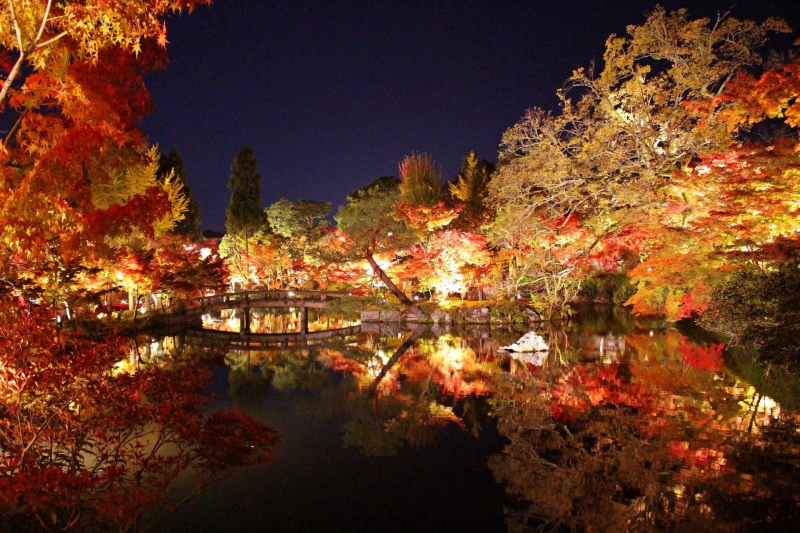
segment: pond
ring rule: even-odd
[[[509,354],[498,350],[526,332],[486,326],[450,327],[363,324],[359,333],[258,349],[218,349],[188,334],[138,339],[130,360],[120,363],[121,370],[190,363],[213,372],[202,394],[210,399],[206,414],[234,407],[275,429],[280,439],[267,462],[234,471],[158,523],[155,532],[345,531],[796,531],[800,520],[800,382],[792,375],[764,365],[749,352],[729,349],[700,329],[637,321],[620,309],[593,309],[568,324],[544,324],[536,329],[551,349],[545,354]],[[296,330],[296,318],[290,313],[263,313],[249,324],[276,334]],[[175,502],[193,491],[196,476],[188,471],[177,476],[169,496]],[[354,325],[348,319],[315,315],[309,322],[337,328]],[[232,316],[223,314],[205,322],[213,328]]]
[[[365,326],[360,334],[303,348],[228,352],[206,393],[214,396],[213,408],[235,405],[276,429],[282,440],[272,461],[226,479],[168,519],[162,531],[342,530],[489,531],[553,529],[586,531],[661,530],[780,530],[795,524],[800,514],[800,439],[797,414],[800,387],[794,377],[762,368],[752,355],[725,351],[722,344],[698,330],[681,330],[661,324],[638,323],[620,309],[581,313],[581,319],[565,326],[545,325],[537,330],[552,348],[545,357],[507,356],[497,349],[518,339],[520,332],[481,326],[463,328],[423,327],[411,332],[390,326]]]

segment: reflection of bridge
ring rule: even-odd
[[[310,341],[320,341],[329,339],[340,338],[359,333],[362,326],[355,326],[321,331],[307,332],[307,321],[306,323],[306,331],[295,333],[256,334],[247,332],[230,332],[206,329],[188,329],[183,332],[185,343],[194,346],[247,350],[254,350],[270,348],[291,347],[307,347]]]
[[[167,311],[167,315],[161,317],[160,322],[167,324],[183,321],[188,318],[198,317],[209,312],[231,309],[240,309],[244,311],[240,316],[240,330],[243,334],[250,335],[250,308],[281,308],[300,309],[301,332],[288,335],[309,335],[307,308],[324,308],[330,300],[344,297],[344,293],[307,291],[279,290],[258,290],[252,291],[218,294],[192,299],[178,300],[173,303]]]

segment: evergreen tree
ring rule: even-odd
[[[159,166],[157,174],[159,181],[163,181],[170,171],[174,171],[174,176],[173,180],[181,187],[181,191],[188,202],[187,208],[184,214],[184,218],[178,222],[173,230],[174,233],[184,236],[195,242],[201,242],[203,239],[201,228],[201,222],[199,212],[199,206],[193,198],[191,189],[188,186],[185,169],[181,158],[177,151],[173,149],[168,155],[161,154],[159,160]]]
[[[471,151],[463,157],[461,170],[456,183],[449,184],[450,190],[453,197],[464,202],[465,207],[464,214],[468,217],[473,217],[481,214],[485,208],[485,201],[488,195],[488,186],[494,166],[485,159],[479,159],[476,151]]]
[[[401,197],[402,182],[395,177],[381,177],[366,187],[359,189],[348,195],[346,204],[340,207],[335,218],[340,230],[347,234],[350,244],[350,258],[366,259],[375,273],[392,293],[411,311],[420,316],[425,315],[394,283],[376,261],[373,255],[406,247],[414,241],[414,233],[408,225],[392,216]]]
[[[293,235],[302,231],[302,226],[296,211],[295,206],[291,201],[285,199],[282,199],[272,204],[265,209],[265,213],[268,224],[272,232],[283,237],[289,238]]]
[[[319,227],[324,227],[326,223],[323,219],[330,213],[332,205],[331,202],[300,199],[296,204],[295,209],[298,217],[306,228],[310,230]]]
[[[237,234],[243,239],[246,256],[249,252],[248,239],[261,229],[265,222],[265,216],[261,206],[261,176],[257,174],[257,160],[252,150],[246,146],[241,148],[233,162],[228,186],[232,191],[231,199],[226,210],[226,231],[230,234]]]

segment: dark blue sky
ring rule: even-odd
[[[327,200],[340,205],[348,193],[384,175],[397,175],[397,162],[414,151],[431,153],[447,180],[456,178],[463,155],[471,149],[495,161],[501,136],[531,106],[554,107],[556,91],[573,70],[603,56],[605,39],[612,33],[623,33],[627,24],[641,24],[657,2],[632,0],[534,1],[319,2],[311,1],[218,0],[209,8],[203,6],[190,16],[175,16],[168,19],[170,65],[146,79],[157,108],[141,125],[150,138],[164,153],[174,148],[181,154],[206,229],[223,230],[229,192],[227,185],[231,162],[243,144],[253,148],[259,160],[259,173],[263,176],[262,197],[265,206],[281,198]],[[699,1],[659,2],[669,9],[686,6],[694,17],[732,8],[733,16],[761,21],[768,16],[782,16],[800,30],[800,4],[797,0]]]

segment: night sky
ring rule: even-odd
[[[496,162],[501,134],[533,106],[553,108],[556,104],[555,92],[575,69],[602,58],[605,41],[611,33],[624,33],[625,25],[642,23],[657,1],[518,1],[334,2],[243,0],[217,0],[210,8],[203,6],[191,14],[168,18],[170,66],[146,78],[157,109],[141,123],[150,140],[165,153],[176,148],[183,159],[205,229],[223,230],[230,193],[227,186],[232,160],[241,147],[247,144],[258,156],[264,207],[281,198],[327,200],[338,206],[349,192],[385,175],[397,175],[397,162],[412,152],[429,152],[442,168],[444,179],[455,180],[464,154],[471,149]],[[731,9],[733,17],[762,21],[769,16],[784,17],[796,31],[800,28],[799,0],[697,1],[659,2],[667,8],[689,7],[692,18]]]

